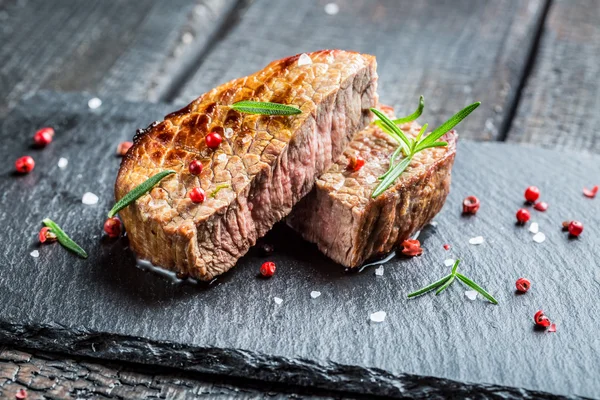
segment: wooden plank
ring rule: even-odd
[[[35,0],[26,2],[9,1],[0,3],[0,94],[0,115],[7,112],[23,95],[45,88],[68,91],[85,91],[100,95],[120,95],[132,100],[158,100],[193,62],[209,43],[237,0],[175,0],[171,1],[149,0],[82,1],[62,0],[57,1]]]
[[[500,137],[521,79],[531,45],[545,5],[545,1],[506,0],[494,1],[465,0],[449,1],[342,0],[336,2],[340,12],[332,16],[323,11],[328,0],[304,0],[291,6],[289,2],[276,0],[258,0],[252,4],[234,29],[205,59],[179,97],[180,102],[187,102],[220,83],[259,70],[272,60],[299,53],[326,48],[342,48],[375,54],[378,58],[381,101],[395,106],[399,112],[412,112],[421,93],[426,97],[426,109],[423,121],[433,124],[440,123],[467,104],[479,100],[484,104],[459,128],[463,137],[488,140]]]
[[[600,154],[600,112],[600,27],[600,4],[595,0],[558,0],[552,2],[547,22],[544,27],[538,55],[531,74],[528,79],[515,118],[508,136],[509,141],[533,144],[551,148],[585,150]]]
[[[16,108],[0,126],[0,158],[5,176],[0,182],[0,301],[0,342],[44,350],[184,368],[198,372],[257,379],[372,395],[427,398],[486,398],[500,395],[510,398],[552,398],[546,393],[600,397],[597,367],[600,363],[600,341],[597,337],[599,271],[596,265],[600,242],[599,199],[584,198],[580,188],[600,175],[600,156],[557,152],[503,143],[459,142],[450,195],[443,211],[436,217],[437,227],[429,226],[420,236],[425,253],[417,258],[394,257],[384,265],[384,276],[375,276],[373,267],[351,275],[281,224],[265,237],[276,249],[269,259],[277,264],[277,273],[270,281],[257,278],[259,267],[266,259],[253,250],[233,269],[210,285],[176,284],[138,268],[124,236],[119,241],[103,238],[102,225],[113,202],[113,187],[120,160],[114,153],[117,142],[130,138],[134,130],[167,113],[172,105],[124,102],[107,98],[99,109],[90,110],[83,95],[41,92]],[[461,270],[496,296],[500,305],[466,299],[465,288],[457,282],[439,297],[431,294],[411,301],[405,295],[450,272],[444,259],[462,258]],[[515,225],[515,211],[523,206],[523,189],[535,183],[550,206],[546,213],[530,210],[547,241],[535,244],[527,226]],[[44,217],[54,218],[90,254],[87,260],[79,259],[58,244],[38,245],[37,235]],[[41,125],[55,126],[56,136],[51,145],[42,150],[30,149],[31,132]],[[36,159],[36,168],[26,176],[11,174],[13,159],[26,152]],[[531,317],[541,307],[558,327],[556,334],[535,330]],[[477,195],[483,204],[476,217],[461,217],[462,199],[468,195]],[[579,239],[570,239],[560,226],[568,217],[584,221],[585,230]],[[524,296],[515,295],[515,280],[522,275],[532,280],[532,290]],[[98,205],[83,205],[80,198],[89,190],[99,195]],[[387,311],[386,320],[380,324],[369,323],[370,313]],[[482,235],[486,241],[479,246],[469,245],[469,238]],[[70,160],[65,170],[56,166],[60,156]],[[319,298],[310,298],[311,290],[323,293]],[[452,244],[451,252],[443,249],[444,243]],[[274,297],[283,298],[282,304],[275,304]]]

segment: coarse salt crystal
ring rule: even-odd
[[[386,312],[384,311],[380,311],[370,314],[370,319],[371,321],[376,323],[380,323],[384,321],[386,317]]]
[[[539,227],[538,223],[534,222],[532,222],[529,228],[529,230],[530,232],[535,234],[539,232]]]
[[[311,298],[315,299],[319,297],[320,295],[321,297],[321,292],[317,291],[311,291],[312,292],[310,294]]]
[[[91,109],[95,109],[99,108],[102,104],[102,102],[100,98],[94,97],[88,101],[88,107]]]
[[[455,260],[451,259],[447,259],[444,261],[444,265],[447,267],[453,266],[455,262]]]
[[[325,12],[329,15],[336,15],[339,11],[339,6],[335,3],[328,3],[325,7]]]
[[[375,271],[375,275],[379,276],[383,276],[384,272],[384,266],[382,265],[378,267]]]
[[[217,158],[220,161],[226,161],[227,159],[227,155],[223,153],[222,153],[218,155]]]
[[[365,180],[366,180],[366,182],[370,184],[375,182],[376,180],[376,178],[374,176],[370,175],[371,176],[367,176]]]
[[[82,199],[82,203],[88,205],[94,205],[98,203],[98,196],[93,193],[89,192],[87,192],[83,195]]]
[[[229,139],[233,136],[234,132],[233,129],[228,127],[224,129],[224,136],[228,139]]]
[[[279,305],[282,304],[283,301],[284,300],[278,297],[274,297],[274,302]]]
[[[185,32],[182,36],[182,41],[184,44],[188,44],[192,42],[194,38],[194,36],[193,34],[189,32]]]
[[[58,167],[62,169],[66,168],[68,164],[68,160],[66,158],[62,157],[61,157],[58,162]]]
[[[428,224],[434,227],[437,227],[438,226],[438,222],[434,221],[432,221]]]
[[[473,245],[479,245],[485,242],[484,238],[481,236],[476,236],[478,237],[474,237],[469,240],[469,243]]]
[[[471,291],[465,291],[465,295],[468,299],[473,301],[477,298],[478,292],[474,290],[469,290]]]
[[[544,233],[542,232],[538,232],[533,236],[533,240],[537,243],[541,243],[545,241],[546,237]]]
[[[35,250],[31,252],[30,255],[35,258],[39,257],[39,251],[37,250]]]
[[[312,59],[306,53],[302,53],[298,60],[298,66],[301,66],[308,65],[312,64]]]

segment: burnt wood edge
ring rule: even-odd
[[[462,382],[447,379],[409,374],[394,375],[380,369],[345,365],[331,362],[317,363],[305,359],[270,356],[237,349],[206,348],[174,343],[148,340],[143,338],[96,332],[53,324],[35,325],[0,323],[0,343],[30,349],[69,354],[99,359],[114,360],[143,364],[155,364],[205,374],[257,380],[275,383],[324,389],[330,391],[400,398],[406,397],[423,398],[437,396],[484,397],[505,398],[557,399],[565,397],[543,392],[503,386]]]

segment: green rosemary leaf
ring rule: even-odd
[[[415,152],[419,152],[429,148],[438,147],[443,147],[448,145],[448,143],[446,142],[438,141],[424,146],[423,147],[419,146]]]
[[[396,160],[400,154],[402,150],[402,146],[399,146],[394,152],[390,158],[390,161],[388,170],[382,175],[377,179],[383,179],[393,170],[395,163]]]
[[[415,143],[419,143],[420,141],[422,136],[426,130],[428,126],[427,122],[426,124],[424,124],[419,133],[415,139]]]
[[[230,184],[218,184],[215,189],[210,195],[210,197],[215,198],[219,191],[223,189],[231,187],[228,185]]]
[[[416,151],[420,151],[421,147],[435,142],[445,134],[453,128],[465,118],[480,105],[480,102],[476,102],[466,107],[457,113],[444,123],[433,131],[424,139],[421,142],[417,147]]]
[[[402,130],[383,113],[375,108],[369,109],[379,118],[382,124],[381,127],[384,131],[397,140],[402,147],[405,155],[410,156],[411,142],[406,136]]]
[[[50,229],[56,236],[58,241],[62,246],[75,253],[84,259],[88,257],[87,253],[64,232],[55,222],[48,218],[43,220],[44,225]]]
[[[124,196],[113,207],[108,214],[108,217],[111,218],[115,216],[118,212],[132,203],[152,189],[155,185],[168,175],[176,173],[172,170],[165,170],[151,177],[133,189]]]
[[[420,117],[423,111],[424,107],[424,97],[420,95],[419,103],[418,107],[415,112],[405,117],[399,118],[391,121],[397,125],[413,121]],[[378,120],[374,123],[380,127],[383,127],[383,124],[381,120]]]
[[[244,113],[266,115],[292,115],[301,114],[302,112],[298,107],[276,103],[253,101],[240,101],[231,105],[230,107],[235,110]]]
[[[453,280],[454,282],[455,276],[453,275],[436,291],[435,295],[437,296],[438,295],[448,287],[452,284]]]
[[[444,284],[450,279],[452,278],[452,274],[448,274],[448,275],[433,283],[423,288],[409,294],[407,298],[411,298],[419,296],[428,292],[435,289]]]
[[[469,278],[459,273],[455,273],[456,277],[460,280],[465,284],[475,290],[479,293],[485,298],[492,303],[496,305],[498,304],[498,301],[486,291]]]
[[[409,165],[412,159],[411,157],[405,157],[402,161],[395,165],[392,170],[380,183],[375,189],[372,195],[372,199],[378,196],[386,190],[387,190]]]
[[[456,275],[456,272],[458,267],[460,263],[460,259],[457,259],[454,264],[452,270],[451,274],[454,275]]]

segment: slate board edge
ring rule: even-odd
[[[57,325],[14,325],[0,322],[0,343],[37,350],[63,353],[100,359],[123,361],[144,364],[156,364],[200,373],[253,379],[344,392],[401,398],[407,397],[420,398],[449,395],[458,396],[490,396],[509,399],[514,398],[554,399],[563,397],[544,392],[504,386],[469,383],[434,377],[409,374],[394,375],[380,369],[337,364],[332,362],[318,363],[304,359],[269,356],[237,349],[205,348],[175,343],[153,341],[139,337],[93,332],[82,329],[67,328]]]

